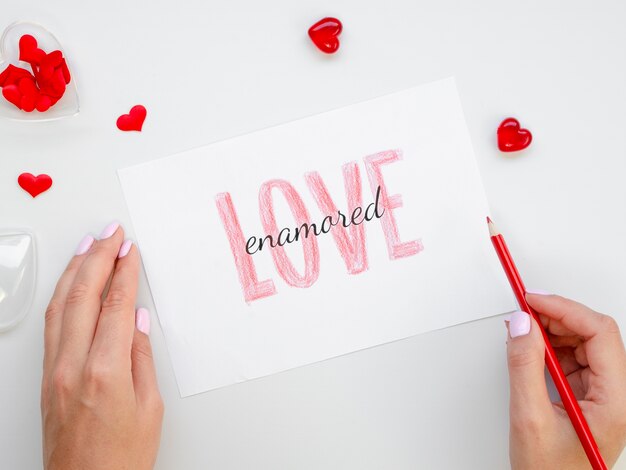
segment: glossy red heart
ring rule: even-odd
[[[48,190],[52,185],[52,181],[51,177],[45,174],[41,174],[36,176],[32,174],[28,173],[22,173],[18,178],[18,184],[34,198],[40,194]]]
[[[314,44],[323,52],[330,54],[336,52],[339,47],[339,41],[338,37],[342,31],[342,24],[338,19],[330,17],[326,17],[317,22],[309,28],[308,33]]]
[[[144,122],[147,114],[146,108],[141,105],[137,105],[132,107],[129,113],[120,116],[117,120],[117,126],[119,130],[126,131],[141,131]]]
[[[501,152],[512,152],[522,150],[528,147],[532,141],[532,135],[529,130],[521,128],[517,119],[513,118],[507,118],[502,122],[498,128],[497,133],[498,146]]]

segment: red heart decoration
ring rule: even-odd
[[[48,190],[52,185],[52,181],[51,177],[45,174],[41,174],[37,176],[35,176],[29,173],[22,173],[18,178],[18,184],[27,192],[34,198],[40,194]]]
[[[44,112],[48,110],[51,106],[52,104],[52,100],[49,96],[45,95],[39,95],[39,96],[36,102],[36,109],[40,112]]]
[[[10,85],[2,87],[2,94],[5,99],[16,106],[21,109],[21,99],[22,95],[18,88],[18,86],[14,84]]]
[[[126,131],[141,131],[144,122],[147,114],[146,108],[141,105],[136,105],[131,108],[129,114],[124,114],[120,116],[117,120],[117,126],[119,130]]]
[[[38,45],[37,40],[31,35],[23,35],[19,41],[19,60],[27,62],[33,64],[33,63],[38,65],[41,61],[47,54],[41,49],[37,47]]]
[[[65,78],[64,77],[63,72],[60,68],[56,68],[54,72],[50,82],[53,93],[50,95],[53,97],[62,97],[65,92],[66,86]]]
[[[15,66],[13,64],[9,64],[9,65],[0,75],[0,87],[3,87],[7,85],[12,85],[16,84],[23,78],[33,78],[32,74],[26,70]]]
[[[22,95],[34,96],[39,94],[35,82],[32,77],[26,77],[19,80],[18,89]]]
[[[498,128],[497,133],[498,146],[501,152],[512,152],[522,150],[529,146],[532,141],[532,135],[529,130],[521,128],[517,119],[513,118],[507,118],[502,122]]]
[[[69,69],[65,60],[64,58],[61,63],[61,68],[64,79],[66,84],[69,84],[71,80],[71,77]]]
[[[308,33],[313,42],[322,52],[330,54],[336,52],[339,47],[339,41],[338,37],[342,31],[342,24],[338,19],[330,17],[326,17],[317,22],[309,28]]]
[[[71,77],[65,60],[60,50],[55,50],[47,54],[37,47],[37,41],[32,35],[21,35],[19,42],[19,59],[30,63],[33,73],[10,64],[0,75],[0,87],[3,87],[3,95],[6,100],[25,112],[31,112],[36,109],[40,112],[45,112],[52,106],[65,94],[66,85],[70,83]]]
[[[36,101],[37,97],[33,96],[25,95],[23,95],[21,99],[20,106],[21,109],[27,112],[31,112],[35,109],[36,105]]]
[[[63,55],[60,50],[56,50],[46,54],[43,58],[41,62],[41,67],[47,67],[56,68],[60,66],[63,60]]]

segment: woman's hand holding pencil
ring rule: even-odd
[[[607,465],[613,466],[626,444],[626,353],[617,323],[610,317],[596,312],[579,303],[559,296],[540,293],[528,293],[525,300],[538,315]],[[532,315],[522,312],[515,312],[507,323],[509,334],[507,344],[510,385],[510,457],[513,470],[590,469],[590,463],[562,404],[550,402],[545,377],[545,345],[541,330]]]

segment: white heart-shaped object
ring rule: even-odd
[[[53,34],[40,25],[27,22],[18,22],[8,26],[0,39],[0,73],[6,69],[9,64],[25,69],[32,73],[31,65],[19,60],[19,39],[26,34],[32,35],[37,41],[38,47],[49,53],[55,50],[61,50],[71,71],[68,60],[60,44]],[[25,121],[47,121],[75,115],[79,112],[79,101],[74,75],[66,86],[65,93],[59,101],[45,112],[32,111],[26,112],[18,108],[0,95],[0,116],[10,119]]]
[[[34,236],[27,231],[0,231],[0,332],[12,328],[24,318],[28,311],[34,294],[36,279],[36,262]]]

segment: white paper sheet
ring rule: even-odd
[[[486,223],[487,204],[453,79],[447,79],[122,170],[119,174],[182,397],[270,374],[421,333],[513,310],[516,306],[489,241]],[[276,231],[299,226],[284,195],[289,193],[292,206],[304,205],[310,222],[319,225],[329,213],[320,209],[317,200],[329,196],[336,209],[348,215],[328,233],[312,234],[278,248],[267,246],[251,255],[245,251],[248,238],[266,236],[260,213],[271,222],[267,201],[273,205]],[[342,227],[357,206],[362,208],[358,226]],[[354,204],[349,207],[345,187],[350,188]],[[235,212],[242,233],[237,234],[237,224],[227,208]],[[368,205],[372,219],[362,220]],[[250,243],[250,253],[259,247]]]

